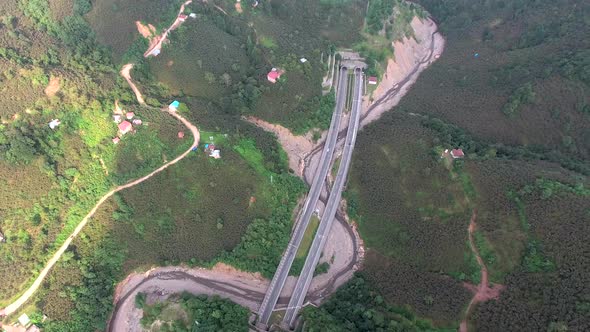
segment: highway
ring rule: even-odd
[[[278,300],[287,278],[292,264],[311,217],[315,209],[328,173],[330,169],[333,154],[337,142],[339,130],[346,99],[346,93],[348,82],[347,68],[344,67],[340,69],[339,83],[336,98],[336,104],[320,161],[304,206],[300,213],[296,223],[295,229],[285,252],[282,257],[276,272],[266,293],[258,312],[259,318],[257,325],[263,328],[267,326],[271,315]]]
[[[282,323],[287,326],[293,327],[298,313],[306,296],[313,277],[316,266],[320,258],[341,200],[342,191],[347,178],[348,169],[351,161],[360,119],[363,84],[363,73],[359,70],[355,70],[355,78],[352,107],[342,158],[324,213],[302,270],[297,282],[289,303]]]

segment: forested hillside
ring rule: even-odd
[[[347,198],[350,215],[359,223],[359,229],[368,249],[363,273],[390,305],[407,306],[421,316],[431,319],[435,326],[458,328],[472,295],[469,284],[478,284],[482,275],[468,243],[468,224],[473,217],[476,224],[474,235],[475,244],[488,270],[491,283],[502,285],[499,298],[478,305],[469,312],[468,328],[479,331],[520,331],[589,330],[588,307],[589,300],[587,244],[590,203],[588,187],[590,135],[589,27],[587,21],[589,7],[586,1],[436,1],[422,0],[422,4],[438,23],[448,42],[440,59],[421,75],[418,81],[397,107],[360,133],[357,144],[365,148],[355,152]],[[467,157],[453,160],[444,150],[462,148]]]

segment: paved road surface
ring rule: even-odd
[[[297,221],[295,229],[285,253],[284,253],[259,310],[259,319],[258,324],[263,327],[267,326],[273,310],[278,300],[287,278],[293,261],[321,193],[322,187],[326,179],[331,164],[333,153],[336,143],[344,106],[346,99],[346,92],[348,77],[346,68],[341,68],[341,73],[338,88],[335,112],[334,112],[323,152],[304,206]]]
[[[323,250],[340,202],[343,187],[347,178],[347,174],[351,160],[359,124],[361,108],[363,81],[363,75],[360,70],[356,70],[352,110],[349,122],[343,154],[336,178],[333,186],[322,218],[301,273],[298,279],[285,315],[283,319],[283,324],[290,326],[294,326],[295,320],[305,298],[313,277],[314,272]]]

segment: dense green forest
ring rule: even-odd
[[[409,305],[417,315],[430,319],[435,326],[456,328],[472,295],[462,283],[479,283],[479,270],[467,241],[467,227],[472,216],[476,219],[475,243],[488,269],[490,282],[505,285],[499,298],[478,305],[469,317],[468,328],[479,331],[588,330],[590,322],[587,309],[590,291],[587,285],[587,228],[590,209],[586,177],[590,172],[588,160],[589,125],[588,106],[590,102],[587,57],[590,35],[586,19],[589,8],[585,1],[424,1],[418,1],[433,17],[447,41],[440,59],[424,72],[399,106],[359,133],[357,145],[365,148],[355,150],[349,188],[346,193],[350,215],[359,223],[359,229],[368,249],[363,275],[374,284],[387,304],[397,306]],[[467,158],[452,162],[440,157],[443,150],[462,147]]]
[[[181,294],[172,298],[168,298],[165,302],[158,302],[151,304],[145,304],[145,294],[139,293],[136,298],[136,305],[143,310],[143,316],[141,322],[143,327],[148,328],[153,325],[156,320],[158,320],[158,331],[164,332],[169,331],[194,331],[196,323],[198,331],[224,331],[231,332],[248,331],[248,322],[249,310],[230,301],[216,296],[211,297],[203,296],[195,296],[188,293]]]
[[[450,331],[453,330],[435,329],[430,322],[419,318],[407,307],[395,307],[386,303],[383,296],[376,288],[361,272],[355,276],[330,297],[328,301],[318,308],[310,306],[306,307],[302,313],[304,323],[301,331],[317,332],[358,331]]]

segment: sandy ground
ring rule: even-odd
[[[432,20],[428,19],[422,21],[415,17],[411,23],[415,33],[415,38],[407,39],[402,42],[393,42],[395,60],[389,59],[386,72],[370,99],[369,97],[365,99],[363,105],[363,119],[361,123],[362,127],[373,121],[377,120],[382,114],[398,104],[401,99],[415,82],[422,71],[427,67],[442,53],[445,43],[444,39],[441,34],[437,32],[437,27]],[[400,90],[393,97],[383,101],[377,105],[373,104],[388,94],[389,90],[395,87]]]
[[[140,322],[142,311],[135,308],[135,296],[140,292],[146,293],[150,302],[167,299],[171,294],[186,292],[196,294],[217,295],[231,300],[255,312],[258,308],[269,282],[258,275],[238,271],[219,263],[212,269],[177,267],[165,267],[153,269],[145,273],[135,273],[128,276],[126,280],[117,287],[115,302],[117,303],[116,313],[109,325],[109,331],[141,331]]]
[[[47,97],[52,97],[59,91],[60,87],[60,78],[55,76],[51,76],[49,82],[48,86],[45,88],[44,93],[45,93]]]
[[[394,43],[396,59],[388,62],[387,73],[374,92],[372,98],[376,102],[370,102],[368,97],[364,99],[362,126],[378,119],[383,113],[395,106],[416,80],[419,75],[434,59],[434,55],[442,53],[444,46],[444,40],[440,34],[436,33],[438,27],[430,20],[422,21],[416,18],[412,22],[416,38]],[[351,277],[355,269],[359,269],[364,253],[364,247],[355,225],[351,226],[358,248],[354,248],[353,241],[342,223],[334,223],[320,262],[329,261],[334,257],[334,261],[327,274],[316,276],[313,280],[309,292],[322,296],[328,282],[333,281],[336,286],[345,282]],[[279,141],[289,156],[289,164],[298,176],[308,179],[313,178],[321,150],[317,149],[325,137],[325,132],[315,145],[308,136],[295,136],[286,128],[251,117],[247,120],[266,130],[270,131],[276,134]],[[296,281],[295,277],[289,277],[281,294],[282,297],[290,295]],[[349,268],[353,250],[357,250],[357,261],[354,268],[343,272],[342,268]],[[341,131],[346,130],[348,113],[344,115],[341,124]],[[344,140],[340,139],[338,148],[341,148]],[[322,211],[323,203],[318,203],[318,208]],[[338,280],[332,279],[338,274]],[[328,194],[324,189],[323,196]],[[392,93],[393,97],[387,98]]]
[[[460,325],[459,332],[468,332],[467,320],[474,305],[478,303],[487,301],[491,299],[497,299],[505,286],[501,285],[495,284],[490,287],[487,268],[479,254],[474,242],[473,234],[477,227],[476,222],[477,213],[474,209],[468,229],[470,247],[472,251],[476,256],[477,261],[481,269],[481,279],[479,285],[476,287],[470,284],[465,284],[466,287],[474,293],[474,295],[468,306],[463,320]]]
[[[156,32],[156,28],[151,24],[145,25],[140,22],[141,21],[136,21],[135,23],[139,33],[145,38],[146,38],[150,40],[154,36]]]
[[[331,265],[327,273],[318,275],[313,278],[308,292],[321,292],[327,283],[331,281],[335,274],[342,271],[347,268],[352,261],[353,257],[354,245],[344,225],[339,222],[334,222],[330,231],[323,252],[323,256],[319,259],[319,264],[327,262]],[[354,270],[348,270],[345,275],[340,276],[336,282],[344,282],[350,278],[354,272]],[[337,287],[341,285],[338,283]]]
[[[194,294],[217,295],[231,300],[256,312],[263,298],[270,281],[261,277],[259,273],[249,273],[238,270],[228,265],[219,263],[211,269],[179,267],[166,267],[156,268],[144,273],[133,273],[117,286],[114,301],[116,305],[115,313],[109,325],[109,331],[141,331],[139,321],[143,312],[135,308],[134,302],[135,296],[138,292],[146,293],[150,301],[162,300],[173,294],[186,291]],[[333,225],[321,262],[333,260],[328,272],[314,278],[310,289],[314,302],[320,302],[325,294],[327,295],[344,283],[352,276],[354,270],[347,267],[351,263],[354,248],[352,240],[348,234],[345,226],[338,222]],[[277,309],[285,308],[296,282],[296,277],[289,277],[283,290]]]

